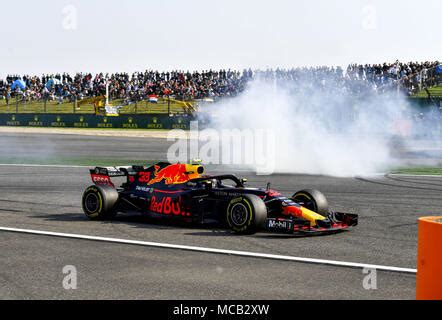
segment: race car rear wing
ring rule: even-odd
[[[134,175],[138,172],[144,170],[144,166],[133,166],[129,166],[107,167],[95,167],[94,169],[90,169],[90,173],[91,177],[93,183],[97,185],[108,185],[114,187],[116,186],[111,182],[111,177],[116,177]]]

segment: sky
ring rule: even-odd
[[[215,1],[211,0],[88,0],[46,0],[17,2],[1,0],[0,57],[0,77],[10,74],[36,74],[60,72],[131,72],[149,69],[160,70],[188,70],[260,68],[286,68],[303,66],[338,65],[345,66],[350,63],[377,63],[396,60],[411,61],[442,60],[442,42],[439,35],[442,18],[442,0],[274,0],[270,1],[232,0]]]

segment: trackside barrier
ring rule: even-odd
[[[113,128],[136,129],[189,129],[190,121],[195,119],[191,116],[172,116],[161,114],[156,115],[154,114],[145,115],[138,114],[114,116],[99,116],[91,114],[34,114],[6,113],[0,115],[0,126],[17,126],[40,127],[56,127],[61,128],[65,127],[74,128]]]
[[[428,217],[422,217],[418,219],[418,242],[417,265],[416,292],[416,299],[421,300],[442,300],[442,216],[432,216]]]

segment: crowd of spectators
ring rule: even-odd
[[[390,88],[398,88],[408,95],[412,94],[423,89],[423,87],[430,87],[441,83],[440,64],[438,61],[420,63],[416,62],[402,63],[397,61],[394,63],[387,63],[371,65],[349,65],[347,69],[347,73],[350,79],[357,79],[366,81],[376,88],[380,88],[384,90]]]
[[[403,93],[409,95],[421,90],[425,86],[431,86],[441,83],[441,71],[440,63],[436,61],[419,63],[415,62],[404,63],[397,62],[369,65],[350,64],[346,69],[339,67],[312,67],[306,68],[255,70],[250,69],[241,71],[229,70],[191,72],[180,71],[162,72],[154,71],[136,72],[132,74],[124,73],[106,74],[100,73],[95,75],[79,73],[73,76],[67,73],[51,75],[33,76],[8,75],[5,79],[0,79],[0,98],[8,100],[17,95],[25,101],[42,100],[71,101],[84,99],[90,97],[104,95],[106,91],[106,82],[109,82],[109,95],[111,99],[122,99],[127,102],[145,100],[149,95],[168,96],[183,100],[211,98],[215,99],[237,95],[246,89],[247,84],[254,79],[266,79],[282,84],[287,84],[294,90],[306,90],[314,92],[316,90],[336,90],[357,96],[369,92],[379,93],[391,91]],[[22,88],[13,85],[16,80],[22,80],[26,87]]]

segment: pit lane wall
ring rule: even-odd
[[[99,116],[91,114],[12,114],[0,114],[0,126],[25,126],[29,127],[84,128],[108,128],[131,129],[182,129],[186,130],[190,128],[190,123],[194,118],[191,116],[185,116],[175,115],[177,116],[147,114],[111,116]]]

